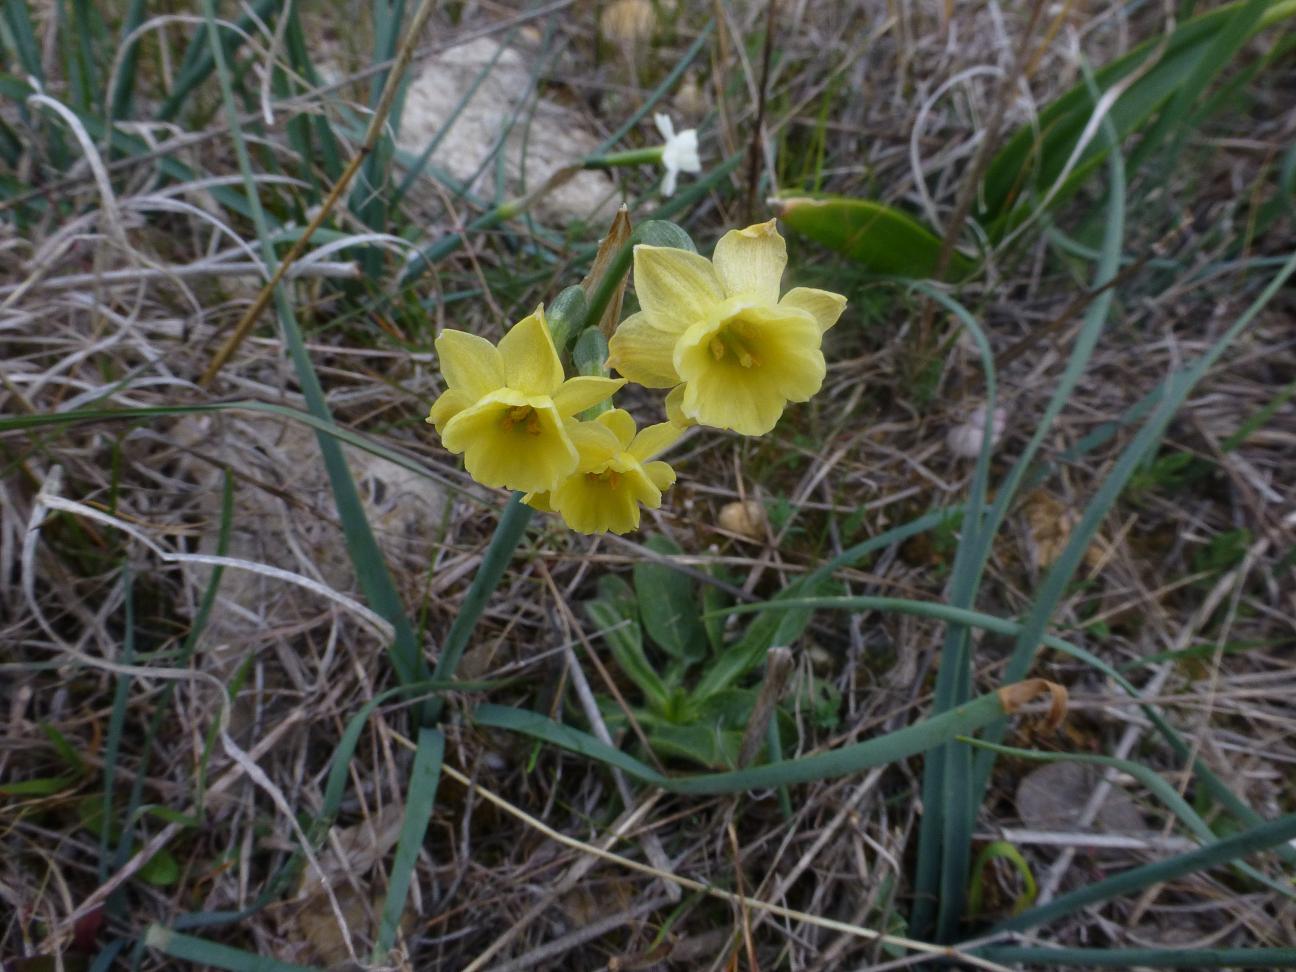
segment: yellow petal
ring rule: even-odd
[[[625,384],[625,380],[591,376],[579,376],[564,381],[553,394],[553,402],[561,415],[569,417],[607,399],[616,391]]]
[[[600,424],[611,431],[616,437],[621,451],[628,449],[636,433],[636,425],[632,416],[623,409],[613,409],[599,415],[595,420]]]
[[[676,334],[658,327],[654,319],[643,311],[627,318],[619,325],[609,342],[608,366],[631,381],[649,388],[671,387],[679,382],[672,363]]]
[[[817,323],[822,334],[837,322],[846,305],[847,301],[844,296],[819,289],[798,287],[791,290],[777,303],[780,308],[794,308],[807,312]]]
[[[646,473],[659,491],[663,492],[675,483],[676,475],[672,467],[666,461],[656,460],[646,464],[644,468]]]
[[[683,409],[699,423],[716,428],[732,430],[744,435],[762,435],[772,430],[781,416],[787,400],[773,389],[724,372],[704,374],[697,379],[686,384]]]
[[[530,315],[513,326],[499,343],[499,353],[502,359],[507,386],[529,395],[552,395],[563,382],[564,373],[550,334],[541,305]]]
[[[472,478],[483,485],[527,492],[542,492],[556,489],[566,477],[576,470],[579,456],[564,424],[553,405],[543,398],[532,398],[501,390],[455,416],[445,427],[441,441],[450,452],[463,453],[466,468]]]
[[[475,403],[477,399],[462,391],[454,389],[448,389],[439,396],[432,406],[426,421],[434,426],[438,433],[442,433],[446,424],[457,414]]]
[[[682,249],[639,244],[634,247],[634,276],[635,288],[641,308],[650,316],[657,327],[678,333],[706,314],[709,307],[724,296],[722,287],[710,262],[699,255]]]
[[[441,332],[436,339],[435,344],[442,373],[449,388],[462,392],[475,401],[505,385],[505,372],[500,353],[490,342],[479,336],[456,330],[448,329]]]
[[[551,493],[547,492],[537,492],[527,493],[523,498],[522,502],[527,505],[537,510],[544,512],[554,512],[554,511],[549,499]]]
[[[615,433],[596,420],[586,422],[573,422],[568,425],[568,433],[580,456],[578,471],[583,472],[603,467],[612,460],[623,450]]]
[[[685,430],[678,425],[670,421],[647,427],[636,436],[629,447],[630,454],[639,462],[646,462],[663,452],[676,442]]]
[[[777,230],[775,219],[770,221],[726,233],[717,244],[713,256],[714,267],[728,297],[743,295],[758,303],[773,304],[778,302],[781,278],[787,263],[786,242]]]
[[[660,491],[642,469],[621,463],[614,463],[600,473],[584,473],[569,477],[551,497],[552,504],[572,529],[588,534],[605,532],[626,533],[637,528],[640,521],[640,502],[655,508],[660,504]]]
[[[774,307],[744,306],[737,302],[738,311],[715,322],[701,322],[684,335],[677,346],[675,364],[686,385],[680,410],[701,424],[733,430],[748,435],[760,435],[772,430],[788,401],[805,401],[820,389],[825,372],[817,323],[804,312]]]
[[[668,421],[682,429],[686,429],[697,424],[695,420],[683,413],[682,407],[685,390],[684,385],[680,384],[673,388],[667,395],[664,403]]]

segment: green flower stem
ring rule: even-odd
[[[469,233],[474,233],[492,229],[518,213],[518,200],[511,200],[486,212],[465,226],[462,232],[448,234],[419,253],[418,257],[410,261],[397,283],[397,290],[403,289],[411,284],[427,270],[445,257],[458,250]]]
[[[430,245],[419,253],[418,257],[410,261],[397,283],[397,290],[407,288],[434,264],[459,249],[469,234],[492,229],[502,223],[519,215],[541,196],[538,192],[525,197],[507,201],[488,211],[466,225],[462,231],[448,234]],[[745,155],[745,149],[724,160],[706,173],[706,178],[696,180],[667,201],[652,214],[653,219],[667,219],[677,213],[685,211],[722,181],[739,165]],[[592,257],[598,247],[590,246],[587,252]],[[624,258],[628,267],[629,257],[628,249]],[[599,318],[592,315],[588,320],[596,322]],[[583,259],[586,254],[582,252],[578,255]],[[613,155],[601,158],[617,157]]]
[[[521,502],[522,493],[514,493],[497,527],[470,587],[442,646],[432,680],[447,680],[453,677],[472,632],[490,597],[497,588],[531,518],[533,510]],[[424,725],[433,725],[439,720],[444,698],[438,694],[429,700],[424,710]]]
[[[660,164],[664,150],[663,144],[653,147],[630,150],[585,158],[580,164],[583,169],[601,170],[619,167],[626,167],[647,164]]]

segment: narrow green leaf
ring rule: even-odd
[[[175,959],[234,972],[319,972],[313,967],[293,964],[223,945],[200,938],[179,933],[154,923],[149,927],[144,937],[145,944]]]
[[[1281,289],[1296,270],[1295,252],[1236,322],[1189,367],[1177,373],[1143,427],[1124,450],[1086,508],[1063,551],[1043,581],[1031,609],[1024,622],[1003,676],[1010,681],[1018,679],[1032,666],[1042,635],[1093,537],[1135,471],[1155,447],[1191,391],[1256,316]],[[1199,775],[1216,799],[1244,822],[1255,823],[1260,817],[1212,774]],[[977,759],[977,793],[984,792],[993,762],[993,753],[983,751]],[[1167,739],[1183,757],[1189,752],[1177,735]],[[991,741],[998,742],[1002,737],[1002,729],[986,734]],[[1289,849],[1288,854],[1296,857],[1296,849]]]
[[[396,634],[388,651],[398,678],[405,684],[426,679],[426,666],[419,643],[366,516],[342,449],[333,436],[317,431],[317,438],[358,583],[374,610],[391,623]],[[264,261],[270,270],[277,268],[277,258],[269,238],[269,228],[255,188],[250,157],[238,119],[225,50],[216,27],[214,0],[203,0],[211,60],[215,65],[241,173],[249,198]],[[274,303],[282,334],[310,412],[323,423],[334,423],[284,286],[275,289]]]
[[[78,775],[84,774],[88,768],[80,754],[60,731],[49,723],[41,722],[38,725],[62,760]]]
[[[65,775],[64,776],[35,778],[29,780],[0,784],[0,796],[15,797],[41,797],[61,792],[75,785],[76,777]]]
[[[776,200],[782,221],[796,232],[854,261],[870,272],[914,278],[929,278],[935,274],[942,242],[928,227],[909,215],[877,201],[837,196],[815,196],[793,195]],[[963,279],[975,270],[977,263],[956,250],[949,261],[948,276],[953,279]]]
[[[119,673],[116,682],[103,753],[103,790],[101,808],[101,820],[107,823],[100,828],[99,881],[106,881],[112,857],[111,844],[119,839],[119,829],[113,809],[116,766],[125,721],[132,676]],[[133,572],[127,564],[122,573],[124,620],[122,663],[128,666],[134,665],[135,646]]]
[[[136,85],[140,37],[136,37],[120,56],[120,63],[114,88],[108,101],[109,121],[129,118],[131,111],[131,105]],[[131,0],[122,22],[118,47],[120,52],[125,41],[143,22],[146,9],[146,0]]]
[[[436,680],[448,680],[453,677],[472,632],[487,602],[496,590],[532,516],[533,509],[521,502],[522,493],[513,493],[442,646],[433,675]],[[424,712],[424,725],[432,725],[439,718],[443,700],[438,694],[430,701]]]
[[[1214,867],[1232,863],[1245,856],[1286,844],[1296,837],[1296,814],[1290,814],[1264,823],[1213,844],[1119,873],[1061,896],[1045,905],[1030,909],[995,926],[994,932],[1019,931],[1038,927],[1092,905],[1115,897],[1137,893],[1153,885],[1167,882]]]
[[[941,603],[868,596],[778,599],[760,604],[743,605],[730,609],[732,614],[808,608],[891,611],[971,626],[1002,635],[1020,637],[1024,626],[1017,622]],[[1143,713],[1175,753],[1185,759],[1192,756],[1189,746],[1165,719],[1155,705],[1143,702],[1137,688],[1117,670],[1097,656],[1075,644],[1045,633],[1038,643],[1077,658],[1103,674],[1133,698],[1138,699]],[[1241,821],[1255,823],[1261,819],[1254,811],[1229,790],[1201,760],[1193,757],[1192,768],[1197,778],[1213,797]],[[1288,859],[1292,852],[1290,848],[1280,848],[1279,853]]]
[[[988,693],[944,714],[932,717],[886,735],[817,754],[732,771],[700,775],[669,777],[591,736],[530,711],[488,704],[477,707],[472,718],[480,725],[509,730],[537,738],[620,769],[633,778],[680,794],[709,795],[766,789],[841,777],[908,758],[967,734],[1004,717],[1005,711],[998,693]]]
[[[375,963],[385,962],[396,936],[405,907],[409,889],[434,805],[444,753],[444,737],[439,730],[423,727],[419,732],[413,768],[406,786],[405,813],[389,877],[387,894],[383,905],[381,921],[372,956]]]
[[[236,21],[233,29],[227,25],[218,35],[214,31],[221,25],[209,23],[206,28],[196,32],[185,52],[173,88],[157,113],[160,120],[170,121],[176,118],[194,90],[210,77],[217,64],[209,36],[215,37],[220,49],[220,60],[227,61],[242,47],[248,37],[256,35],[259,23],[273,25],[276,13],[282,5],[282,0],[256,0],[252,7]]]
[[[1296,948],[1185,948],[1181,947],[1114,949],[1092,948],[1064,948],[1045,946],[994,945],[972,950],[979,957],[1004,965],[1023,965],[1039,968],[1076,965],[1086,968],[1105,968],[1132,969],[1148,967],[1189,969],[1237,967],[1254,970],[1268,970],[1282,968],[1296,968]]]
[[[16,0],[5,0],[3,14],[9,35],[16,48],[15,52],[24,72],[44,84],[45,78],[40,47],[36,40],[27,3]]]
[[[971,839],[978,808],[971,791],[971,755],[966,746],[952,744],[930,753],[923,766],[924,814],[920,822],[915,903],[911,926],[924,929],[929,920],[928,903],[936,896],[939,934],[948,940],[954,937],[963,909],[971,857]],[[970,487],[967,514],[962,518],[958,550],[952,571],[949,598],[954,607],[968,608],[974,603],[983,564],[997,527],[993,508],[983,514],[989,484],[991,436],[983,440]],[[942,712],[965,702],[972,692],[972,663],[968,627],[953,623],[946,628],[934,701],[934,712]],[[914,286],[950,311],[973,340],[979,352],[986,388],[985,414],[994,414],[997,391],[993,355],[987,335],[970,312],[950,296],[923,283]]]
[[[1058,182],[1090,121],[1098,96],[1135,74],[1155,54],[1158,59],[1119,96],[1107,117],[1115,130],[1116,144],[1142,127],[1186,85],[1202,83],[1198,69],[1219,38],[1245,9],[1245,0],[1240,0],[1184,21],[1167,41],[1155,36],[1094,73],[1099,95],[1092,94],[1084,81],[1046,107],[1038,117],[1012,135],[987,166],[978,217],[996,240],[1038,208],[1039,199],[1049,193],[1050,204],[1057,204],[1073,195],[1108,154],[1110,143],[1098,138],[1090,142],[1065,180]],[[1278,0],[1269,4],[1250,32],[1296,14],[1296,1]]]
[[[1005,746],[969,738],[964,740],[973,746],[1024,759],[1045,763],[1070,762],[1114,768],[1136,779],[1169,809],[1198,840],[1205,844],[1216,843],[1219,837],[1174,787],[1153,770],[1135,762],[1097,754],[1051,753]],[[1274,880],[1250,866],[1240,863],[1235,866],[1250,878],[1289,898],[1296,898],[1296,887]]]

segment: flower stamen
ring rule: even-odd
[[[710,340],[708,348],[713,358],[718,362],[724,361],[726,357],[731,355],[743,369],[748,369],[760,366],[761,362],[750,350],[742,338],[730,327],[725,327]]]
[[[504,417],[501,421],[501,428],[506,432],[512,431],[515,426],[522,425],[525,431],[532,436],[539,436],[542,432],[539,417],[534,408],[527,406],[513,406],[506,409]]]

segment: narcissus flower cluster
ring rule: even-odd
[[[690,425],[703,425],[757,436],[772,430],[789,402],[805,402],[821,388],[825,373],[821,336],[839,320],[846,298],[827,291],[799,287],[779,296],[787,248],[773,220],[724,234],[711,261],[687,250],[640,244],[634,248],[633,278],[641,310],[622,321],[610,340],[607,365],[624,377],[566,377],[541,307],[515,325],[496,346],[473,334],[444,330],[435,342],[447,388],[427,416],[449,451],[463,454],[467,472],[483,485],[521,491],[531,506],[558,513],[571,528],[583,533],[624,533],[639,528],[641,506],[655,510],[676,477],[670,465],[658,458]],[[606,402],[627,380],[651,388],[671,389],[664,404],[668,420],[639,430],[628,412],[615,408],[583,421],[578,415]]]
[[[717,244],[712,261],[685,250],[641,245],[635,247],[633,275],[641,310],[623,321],[610,341],[609,365],[631,381],[653,388],[671,388],[666,407],[684,421],[760,436],[773,429],[788,402],[804,402],[818,392],[825,375],[821,336],[838,321],[847,301],[841,295],[811,288],[795,288],[780,298],[780,281],[787,262],[786,245],[772,221],[727,233]]]

